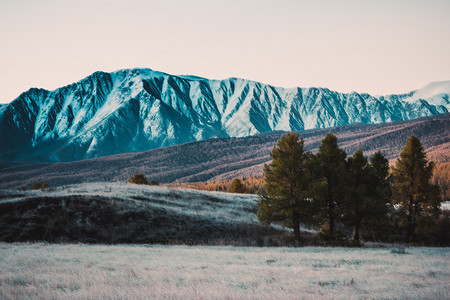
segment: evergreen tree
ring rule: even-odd
[[[440,198],[438,186],[432,184],[431,181],[434,165],[432,162],[428,162],[423,148],[418,138],[412,135],[408,140],[396,163],[393,174],[394,178],[393,195],[394,202],[398,204],[399,214],[403,225],[406,231],[406,242],[415,241],[418,234],[423,237],[432,235],[433,230],[433,225],[437,224],[437,219],[440,213]]]
[[[370,164],[364,155],[362,150],[358,148],[354,155],[348,159],[348,170],[346,186],[346,191],[342,207],[342,215],[344,222],[348,225],[353,226],[353,239],[356,245],[360,245],[360,233],[361,229],[371,232],[377,231],[382,225],[386,224],[388,208],[387,203],[389,200],[389,194],[388,173],[389,167],[388,160],[383,157],[379,151],[373,156]]]
[[[390,185],[389,184],[389,162],[382,154],[380,150],[379,150],[371,157],[370,162],[372,167],[374,171],[374,175],[375,175],[378,181],[383,187],[384,191],[388,194],[389,194],[389,190],[386,186]]]
[[[373,173],[372,174],[371,185],[369,185],[372,200],[370,209],[371,213],[368,215],[367,228],[370,233],[372,239],[382,239],[382,234],[384,236],[390,233],[389,224],[389,213],[392,209],[391,196],[391,176],[389,173],[389,161],[382,155],[381,151],[377,151],[370,159],[370,165]]]
[[[264,165],[265,187],[266,193],[260,197],[259,209],[257,216],[261,223],[268,225],[276,221],[283,222],[283,226],[295,229],[294,230],[296,240],[300,240],[300,221],[307,222],[310,215],[309,207],[311,203],[308,191],[310,178],[308,170],[308,166],[310,158],[309,152],[304,152],[304,143],[303,139],[299,140],[297,133],[288,133],[280,139],[270,155],[272,159],[271,165]]]
[[[366,217],[370,212],[368,209],[369,207],[370,198],[371,172],[370,166],[366,157],[364,157],[362,150],[358,148],[354,155],[348,159],[348,170],[346,186],[346,191],[343,203],[342,204],[342,218],[346,224],[354,227],[353,234],[353,240],[358,246],[360,243],[360,229]]]
[[[316,177],[314,204],[321,216],[327,220],[329,225],[328,233],[330,237],[334,237],[335,231],[335,224],[338,218],[338,213],[337,208],[338,202],[342,200],[345,190],[346,162],[345,160],[347,155],[337,144],[337,137],[331,133],[328,133],[322,141],[317,154],[314,157],[312,167],[315,179]]]

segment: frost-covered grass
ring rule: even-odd
[[[206,218],[230,222],[257,223],[256,215],[258,196],[245,194],[233,194],[220,192],[202,191],[190,189],[180,189],[163,186],[153,186],[122,183],[116,183],[100,182],[98,183],[87,183],[63,186],[49,189],[21,191],[5,190],[1,191],[3,198],[0,203],[23,201],[32,197],[56,197],[79,196],[99,197],[115,199],[115,201],[124,201],[130,205],[143,206],[143,205],[155,208],[168,209],[178,214],[200,216]]]
[[[320,248],[316,247],[296,248],[254,248],[163,246],[107,246],[28,244],[12,244],[0,243],[0,299],[30,298],[49,299],[55,298],[78,299],[106,298],[155,299],[163,298],[188,299],[238,299],[359,298],[413,298],[450,299],[450,248],[406,248],[406,254],[396,254],[387,249]]]
[[[159,186],[151,186],[120,183],[86,183],[32,191],[0,190],[0,241],[14,242],[45,241],[54,243],[63,242],[73,242],[119,244],[127,243],[134,244],[179,244],[252,246],[261,245],[289,245],[290,239],[285,230],[279,226],[266,227],[260,224],[256,218],[258,195],[224,193],[174,188]],[[314,242],[313,233],[309,232],[303,235],[311,237],[308,241]]]

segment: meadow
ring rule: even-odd
[[[395,253],[391,248],[327,248],[315,247],[293,248],[264,248],[250,247],[127,245],[108,246],[104,245],[27,243],[0,243],[0,299],[7,299],[96,299],[100,298],[115,299],[244,299],[355,298],[407,298],[450,299],[450,248],[407,248],[404,254]]]

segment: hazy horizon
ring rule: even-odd
[[[357,91],[378,95],[405,93],[422,87],[431,82],[449,80],[448,71],[450,67],[450,20],[447,15],[450,10],[450,2],[441,0],[387,1],[295,1],[291,0],[271,1],[175,1],[164,2],[136,0],[124,2],[113,0],[76,1],[32,0],[16,1],[4,0],[0,8],[0,31],[3,43],[0,58],[0,103],[8,103],[30,88],[37,87],[52,90],[80,80],[96,71],[110,72],[121,69],[147,68],[175,75],[192,75],[213,79],[238,77],[283,87],[324,87],[341,92]]]

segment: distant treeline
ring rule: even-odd
[[[441,194],[442,201],[450,201],[450,161],[445,163],[436,163],[433,173],[432,179],[432,183],[439,186]],[[201,190],[213,191],[228,192],[234,179],[230,179],[232,180],[204,182],[186,182],[167,184],[166,185],[183,188],[189,188]],[[256,194],[260,194],[264,192],[264,188],[265,182],[263,173],[259,175],[251,176],[239,178],[239,179],[245,187],[245,193]],[[391,167],[390,171],[392,171]]]
[[[441,200],[439,187],[431,181],[435,165],[428,160],[419,139],[414,136],[410,137],[390,173],[389,162],[379,151],[369,158],[365,157],[362,150],[358,149],[351,157],[347,157],[347,153],[338,146],[337,137],[330,132],[324,137],[316,155],[304,150],[304,140],[298,138],[297,133],[286,133],[278,142],[271,152],[272,163],[264,166],[264,192],[260,197],[258,216],[260,222],[267,225],[276,222],[293,229],[296,240],[301,241],[300,224],[320,226],[322,238],[332,241],[346,240],[349,236],[356,245],[360,245],[360,239],[394,242],[403,240],[407,242],[433,244],[449,244],[449,221],[448,214],[442,214],[440,207]]]
[[[438,185],[440,188],[441,195],[442,201],[450,201],[450,162],[447,162],[443,163],[436,163],[435,166],[434,173],[433,171],[432,183]]]
[[[238,192],[244,193],[255,194],[261,194],[264,189],[264,178],[263,174],[249,177],[236,178],[231,180],[224,181],[204,182],[197,182],[175,183],[167,184],[168,186],[184,188],[190,188],[194,189],[211,191],[228,192],[237,192],[231,189],[233,182],[238,182],[243,185],[243,189]]]
[[[183,188],[190,188],[194,189],[212,191],[229,192],[232,182],[237,179],[245,186],[245,193],[254,194],[260,194],[264,192],[265,179],[263,174],[245,177],[221,181],[191,182],[184,182],[165,184],[169,186]],[[431,181],[434,184],[439,186],[442,201],[450,201],[450,162],[445,163],[436,163]],[[390,168],[390,172],[392,172],[392,168]]]

